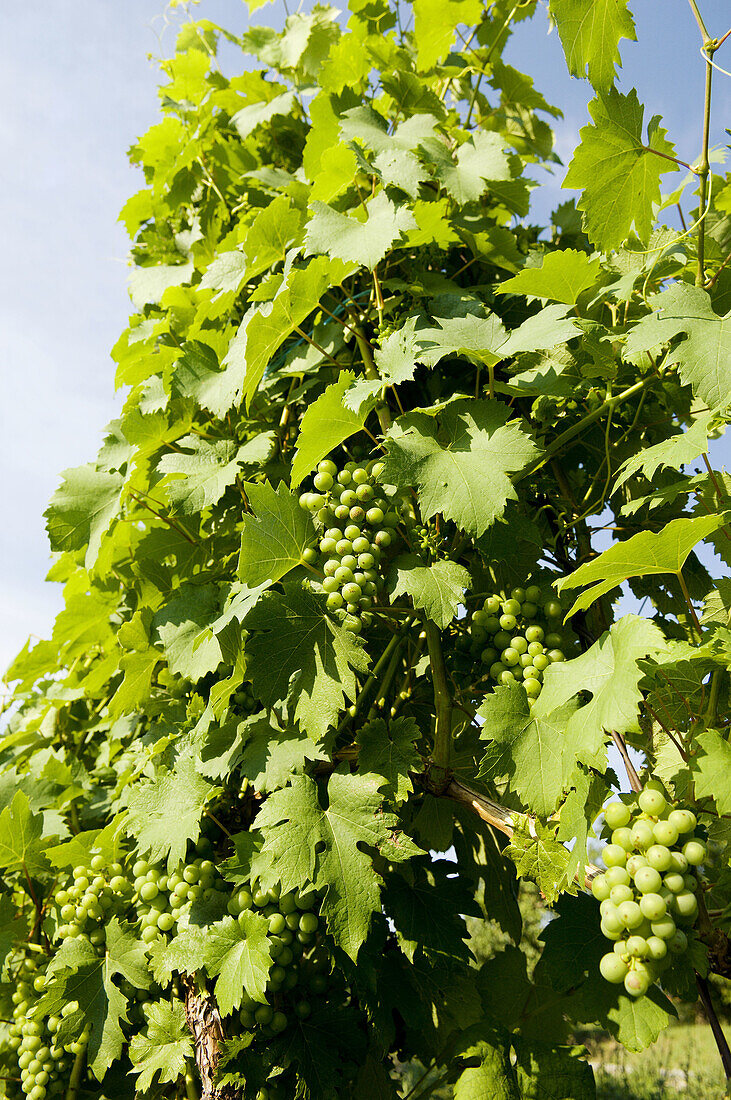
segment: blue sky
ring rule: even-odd
[[[4,669],[29,634],[46,636],[61,602],[59,588],[43,582],[50,562],[42,514],[64,468],[90,460],[97,451],[104,425],[119,411],[109,351],[126,323],[129,301],[126,289],[127,238],[116,216],[127,197],[141,186],[139,174],[126,163],[125,149],[157,119],[157,69],[147,55],[166,56],[172,48],[178,12],[165,17],[163,0],[25,0],[4,12],[0,54],[0,93],[2,97],[0,187],[5,212],[3,265],[0,277],[0,467],[4,488],[4,522],[0,531],[0,670]],[[625,43],[622,88],[637,87],[648,116],[661,113],[682,158],[691,162],[698,152],[703,73],[696,27],[686,0],[634,0],[641,46]],[[568,156],[587,117],[588,84],[568,78],[555,32],[549,35],[545,14],[518,29],[507,60],[535,77],[538,88],[566,114],[556,127],[559,153]],[[241,0],[203,0],[194,11],[235,31],[244,29],[248,12]],[[717,75],[713,143],[721,145],[731,118],[731,79]],[[731,21],[729,0],[700,0],[711,33],[723,34]],[[543,187],[536,204],[537,215],[545,216],[561,198],[560,172]],[[280,3],[257,11],[254,22],[277,22]],[[727,442],[716,446],[717,466],[731,457]],[[731,40],[717,58],[731,70]]]

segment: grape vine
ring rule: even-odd
[[[322,4],[290,14],[282,24],[227,32],[175,5],[178,39],[163,67],[162,118],[130,150],[143,185],[121,211],[131,239],[133,317],[112,352],[124,401],[94,460],[66,473],[46,512],[54,582],[63,585],[64,606],[49,637],[26,645],[10,667],[0,761],[0,1094],[15,1100],[415,1100],[475,1096],[593,1100],[594,1071],[577,1036],[598,1025],[632,1052],[647,1049],[686,1005],[701,999],[729,1082],[731,1055],[714,1003],[716,985],[731,978],[729,671],[731,478],[714,468],[710,448],[730,420],[731,179],[710,156],[712,60],[729,35],[712,36],[692,0],[708,65],[707,95],[697,109],[701,152],[680,150],[617,76],[621,40],[636,33],[626,0],[595,21],[593,0],[549,0],[570,70],[596,94],[564,180],[579,196],[560,204],[544,230],[530,220],[534,167],[557,164],[549,121],[560,112],[503,58],[504,45],[522,21],[542,17],[537,1],[350,0],[348,18]],[[538,947],[524,937],[518,891],[529,881],[547,912]],[[480,954],[475,927],[495,934],[495,949]],[[255,60],[237,72],[237,49]]]

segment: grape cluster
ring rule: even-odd
[[[383,464],[371,461],[360,465],[350,461],[340,471],[332,460],[326,459],[319,463],[314,480],[315,492],[303,492],[299,499],[300,505],[315,515],[323,530],[318,550],[312,548],[304,552],[304,560],[311,565],[319,564],[324,574],[322,586],[327,595],[327,607],[342,620],[345,629],[358,634],[370,621],[369,610],[376,600],[382,581],[379,571],[382,555],[395,539],[395,529],[401,518],[376,480]]]
[[[247,717],[258,710],[260,705],[254,694],[250,683],[246,682],[232,695],[232,701],[237,711]]]
[[[602,853],[607,870],[592,881],[592,893],[600,902],[602,933],[615,944],[613,951],[604,955],[600,962],[601,975],[611,983],[622,984],[632,997],[641,997],[678,956],[687,952],[690,929],[698,915],[697,889],[699,884],[695,871],[706,859],[706,845],[695,836],[696,818],[691,810],[674,808],[667,802],[659,783],[651,781],[638,796],[636,803],[613,802],[605,808],[605,833],[610,838]]]
[[[151,864],[143,859],[137,860],[132,868],[134,893],[133,898],[141,930],[141,939],[148,945],[154,942],[162,934],[174,934],[181,919],[189,913],[194,902],[200,899],[207,902],[215,902],[219,897],[222,902],[227,893],[211,859],[205,857],[210,850],[210,844],[205,837],[197,844],[198,856],[179,866],[177,870],[169,874],[162,865]]]
[[[39,1000],[46,987],[45,967],[47,960],[40,956],[38,960],[27,956],[21,961],[15,989],[12,995],[13,1012],[8,1034],[8,1045],[17,1055],[21,1092],[7,1091],[8,1096],[24,1096],[29,1100],[42,1100],[63,1095],[66,1081],[73,1059],[86,1045],[89,1033],[87,1029],[78,1040],[63,1044],[57,1042],[56,1036],[62,1019],[52,1016],[44,1019],[39,1011]],[[72,1013],[79,1007],[74,1001],[63,1009],[64,1016]]]
[[[329,956],[322,942],[320,919],[315,911],[319,899],[312,888],[282,894],[279,885],[264,891],[254,882],[238,889],[228,903],[228,911],[237,918],[246,910],[255,910],[268,919],[268,937],[272,961],[266,991],[266,1002],[259,1002],[244,992],[239,1016],[244,1031],[254,1031],[266,1040],[284,1031],[293,1019],[305,1020],[312,1013],[312,996],[322,995],[328,987]]]
[[[525,588],[515,587],[508,598],[494,593],[486,598],[481,608],[474,611],[468,624],[470,653],[479,658],[488,668],[488,679],[503,685],[517,681],[522,681],[530,702],[534,701],[541,692],[544,672],[550,664],[563,661],[562,637],[559,632],[562,610],[560,603],[553,599],[541,604],[542,590],[535,584]]]

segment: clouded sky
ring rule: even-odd
[[[179,13],[164,17],[162,0],[25,0],[4,11],[0,51],[1,138],[0,189],[4,205],[3,262],[0,271],[0,458],[4,503],[0,542],[0,670],[4,669],[29,634],[46,636],[61,602],[59,588],[43,582],[50,561],[42,515],[62,469],[89,461],[96,453],[105,424],[119,412],[109,351],[126,323],[129,301],[126,289],[127,238],[116,217],[126,198],[142,186],[139,172],[127,165],[125,151],[157,118],[157,68],[147,55],[167,56],[172,50]],[[661,113],[682,158],[691,162],[697,154],[703,78],[697,31],[686,0],[635,0],[640,46],[624,43],[623,90],[636,85],[648,116]],[[546,17],[542,13],[514,37],[507,60],[535,77],[538,88],[566,114],[556,127],[559,153],[568,155],[587,116],[588,84],[568,79],[555,32],[549,36]],[[194,11],[237,32],[245,29],[246,8],[240,0],[203,0]],[[717,76],[713,141],[720,146],[731,117],[731,79]],[[731,20],[728,0],[700,0],[711,34],[724,34]],[[543,218],[560,199],[560,171],[539,195],[535,212]],[[278,23],[280,3],[258,11],[253,21]],[[731,70],[731,42],[717,60]],[[723,442],[716,452],[717,465],[731,453]]]

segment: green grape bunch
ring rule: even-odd
[[[345,630],[358,634],[371,623],[370,610],[374,605],[383,586],[382,557],[397,539],[396,528],[402,517],[376,480],[382,469],[382,463],[372,461],[361,464],[349,461],[341,470],[331,459],[324,459],[318,465],[313,484],[316,491],[301,493],[299,500],[301,506],[315,515],[322,531],[318,549],[312,548],[303,552],[306,564],[320,567],[324,575],[322,587],[327,596],[327,608],[341,619]]]
[[[266,987],[265,1001],[261,1001],[244,992],[238,1021],[245,1032],[253,1032],[264,1041],[284,1031],[294,1021],[307,1019],[312,1011],[312,999],[325,993],[329,985],[329,955],[323,943],[321,920],[317,912],[319,898],[314,890],[308,887],[283,893],[278,885],[266,890],[253,881],[235,890],[228,903],[228,912],[243,923],[242,913],[252,910],[267,918],[269,946],[272,962]]]
[[[607,870],[594,877],[591,891],[600,904],[602,934],[615,945],[599,962],[601,974],[610,983],[621,984],[632,997],[642,997],[678,957],[688,952],[692,926],[698,918],[698,869],[706,859],[706,844],[696,835],[697,819],[691,810],[675,807],[667,800],[659,783],[651,780],[633,803],[614,802],[606,806],[604,834],[608,841],[602,853]]]
[[[513,588],[509,596],[494,594],[487,597],[480,608],[474,610],[467,624],[469,645],[469,652],[488,667],[488,681],[503,685],[514,682],[523,682],[530,703],[535,702],[541,691],[545,671],[551,664],[564,661],[563,637],[559,629],[561,623],[562,609],[560,602],[554,599],[543,601],[541,588],[536,585]]]
[[[74,1060],[86,1047],[90,1032],[89,1024],[85,1027],[80,1036],[72,1040],[61,1040],[58,1035],[63,1019],[78,1010],[78,1003],[70,1002],[64,1006],[60,1016],[52,1015],[45,1017],[40,1010],[40,1002],[47,985],[46,973],[47,957],[27,955],[17,960],[15,987],[11,999],[13,1005],[12,1020],[8,1029],[7,1047],[17,1056],[18,1078],[8,1081],[5,1096],[40,1100],[61,1096],[65,1093],[67,1079]]]

